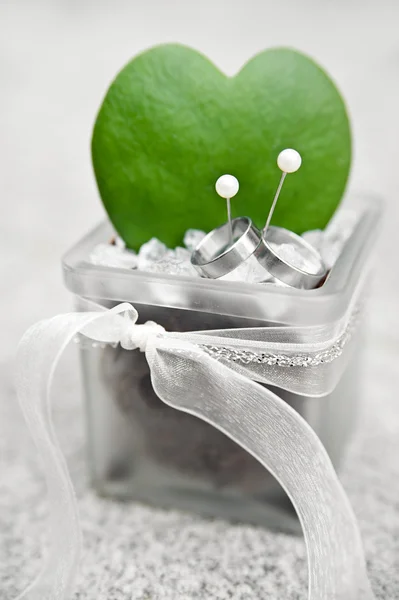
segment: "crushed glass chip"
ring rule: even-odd
[[[206,234],[203,231],[195,229],[188,229],[184,236],[184,244],[187,249],[191,252],[195,249],[198,244],[202,241]]]
[[[89,256],[89,260],[93,265],[120,268],[133,269],[137,268],[138,262],[138,258],[135,252],[121,248],[116,245],[105,243],[96,245]]]

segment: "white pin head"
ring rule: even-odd
[[[296,150],[292,149],[285,149],[278,155],[277,162],[278,166],[283,173],[293,173],[299,170],[300,166],[301,168],[302,160],[301,155]]]
[[[236,177],[232,175],[226,174],[218,178],[215,185],[216,192],[223,198],[227,199],[231,199],[236,195],[239,190],[239,183]]]

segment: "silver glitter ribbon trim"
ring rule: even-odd
[[[360,318],[360,307],[355,309],[345,330],[342,334],[332,346],[322,352],[311,354],[275,354],[268,352],[257,353],[247,350],[236,349],[227,347],[200,345],[203,350],[213,358],[217,360],[223,360],[229,362],[240,363],[245,365],[252,364],[265,364],[270,366],[289,367],[312,367],[327,363],[331,363],[341,356],[345,347],[351,339]]]

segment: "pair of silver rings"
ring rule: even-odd
[[[219,278],[228,274],[254,255],[258,262],[265,271],[265,280],[271,276],[291,287],[303,289],[313,289],[321,283],[327,274],[327,270],[318,252],[301,237],[286,229],[273,226],[268,227],[265,234],[255,227],[250,218],[246,217],[239,217],[211,231],[198,245],[194,250],[191,257],[191,262],[201,275],[208,278]],[[295,248],[295,255],[287,256],[287,252],[283,252],[284,245],[289,245],[291,250]]]

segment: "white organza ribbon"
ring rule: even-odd
[[[368,580],[360,535],[354,514],[323,445],[315,433],[301,416],[271,391],[255,382],[260,381],[305,395],[323,396],[334,388],[346,363],[344,344],[350,345],[348,319],[332,326],[299,328],[281,327],[181,333],[166,332],[157,324],[136,325],[138,314],[132,305],[123,303],[107,311],[64,314],[38,323],[27,331],[20,344],[17,356],[17,383],[18,395],[25,418],[44,465],[49,497],[49,552],[44,568],[36,580],[18,598],[29,600],[64,600],[71,598],[79,559],[80,535],[76,499],[66,465],[53,430],[50,407],[50,389],[55,368],[64,349],[79,332],[98,343],[121,343],[124,348],[145,350],[154,389],[161,400],[178,410],[197,416],[220,430],[249,452],[273,474],[288,494],[298,514],[303,530],[307,549],[309,577],[308,599],[313,600],[369,600],[374,597]],[[291,366],[284,368],[288,355],[292,360]],[[308,359],[310,366],[302,366]]]

